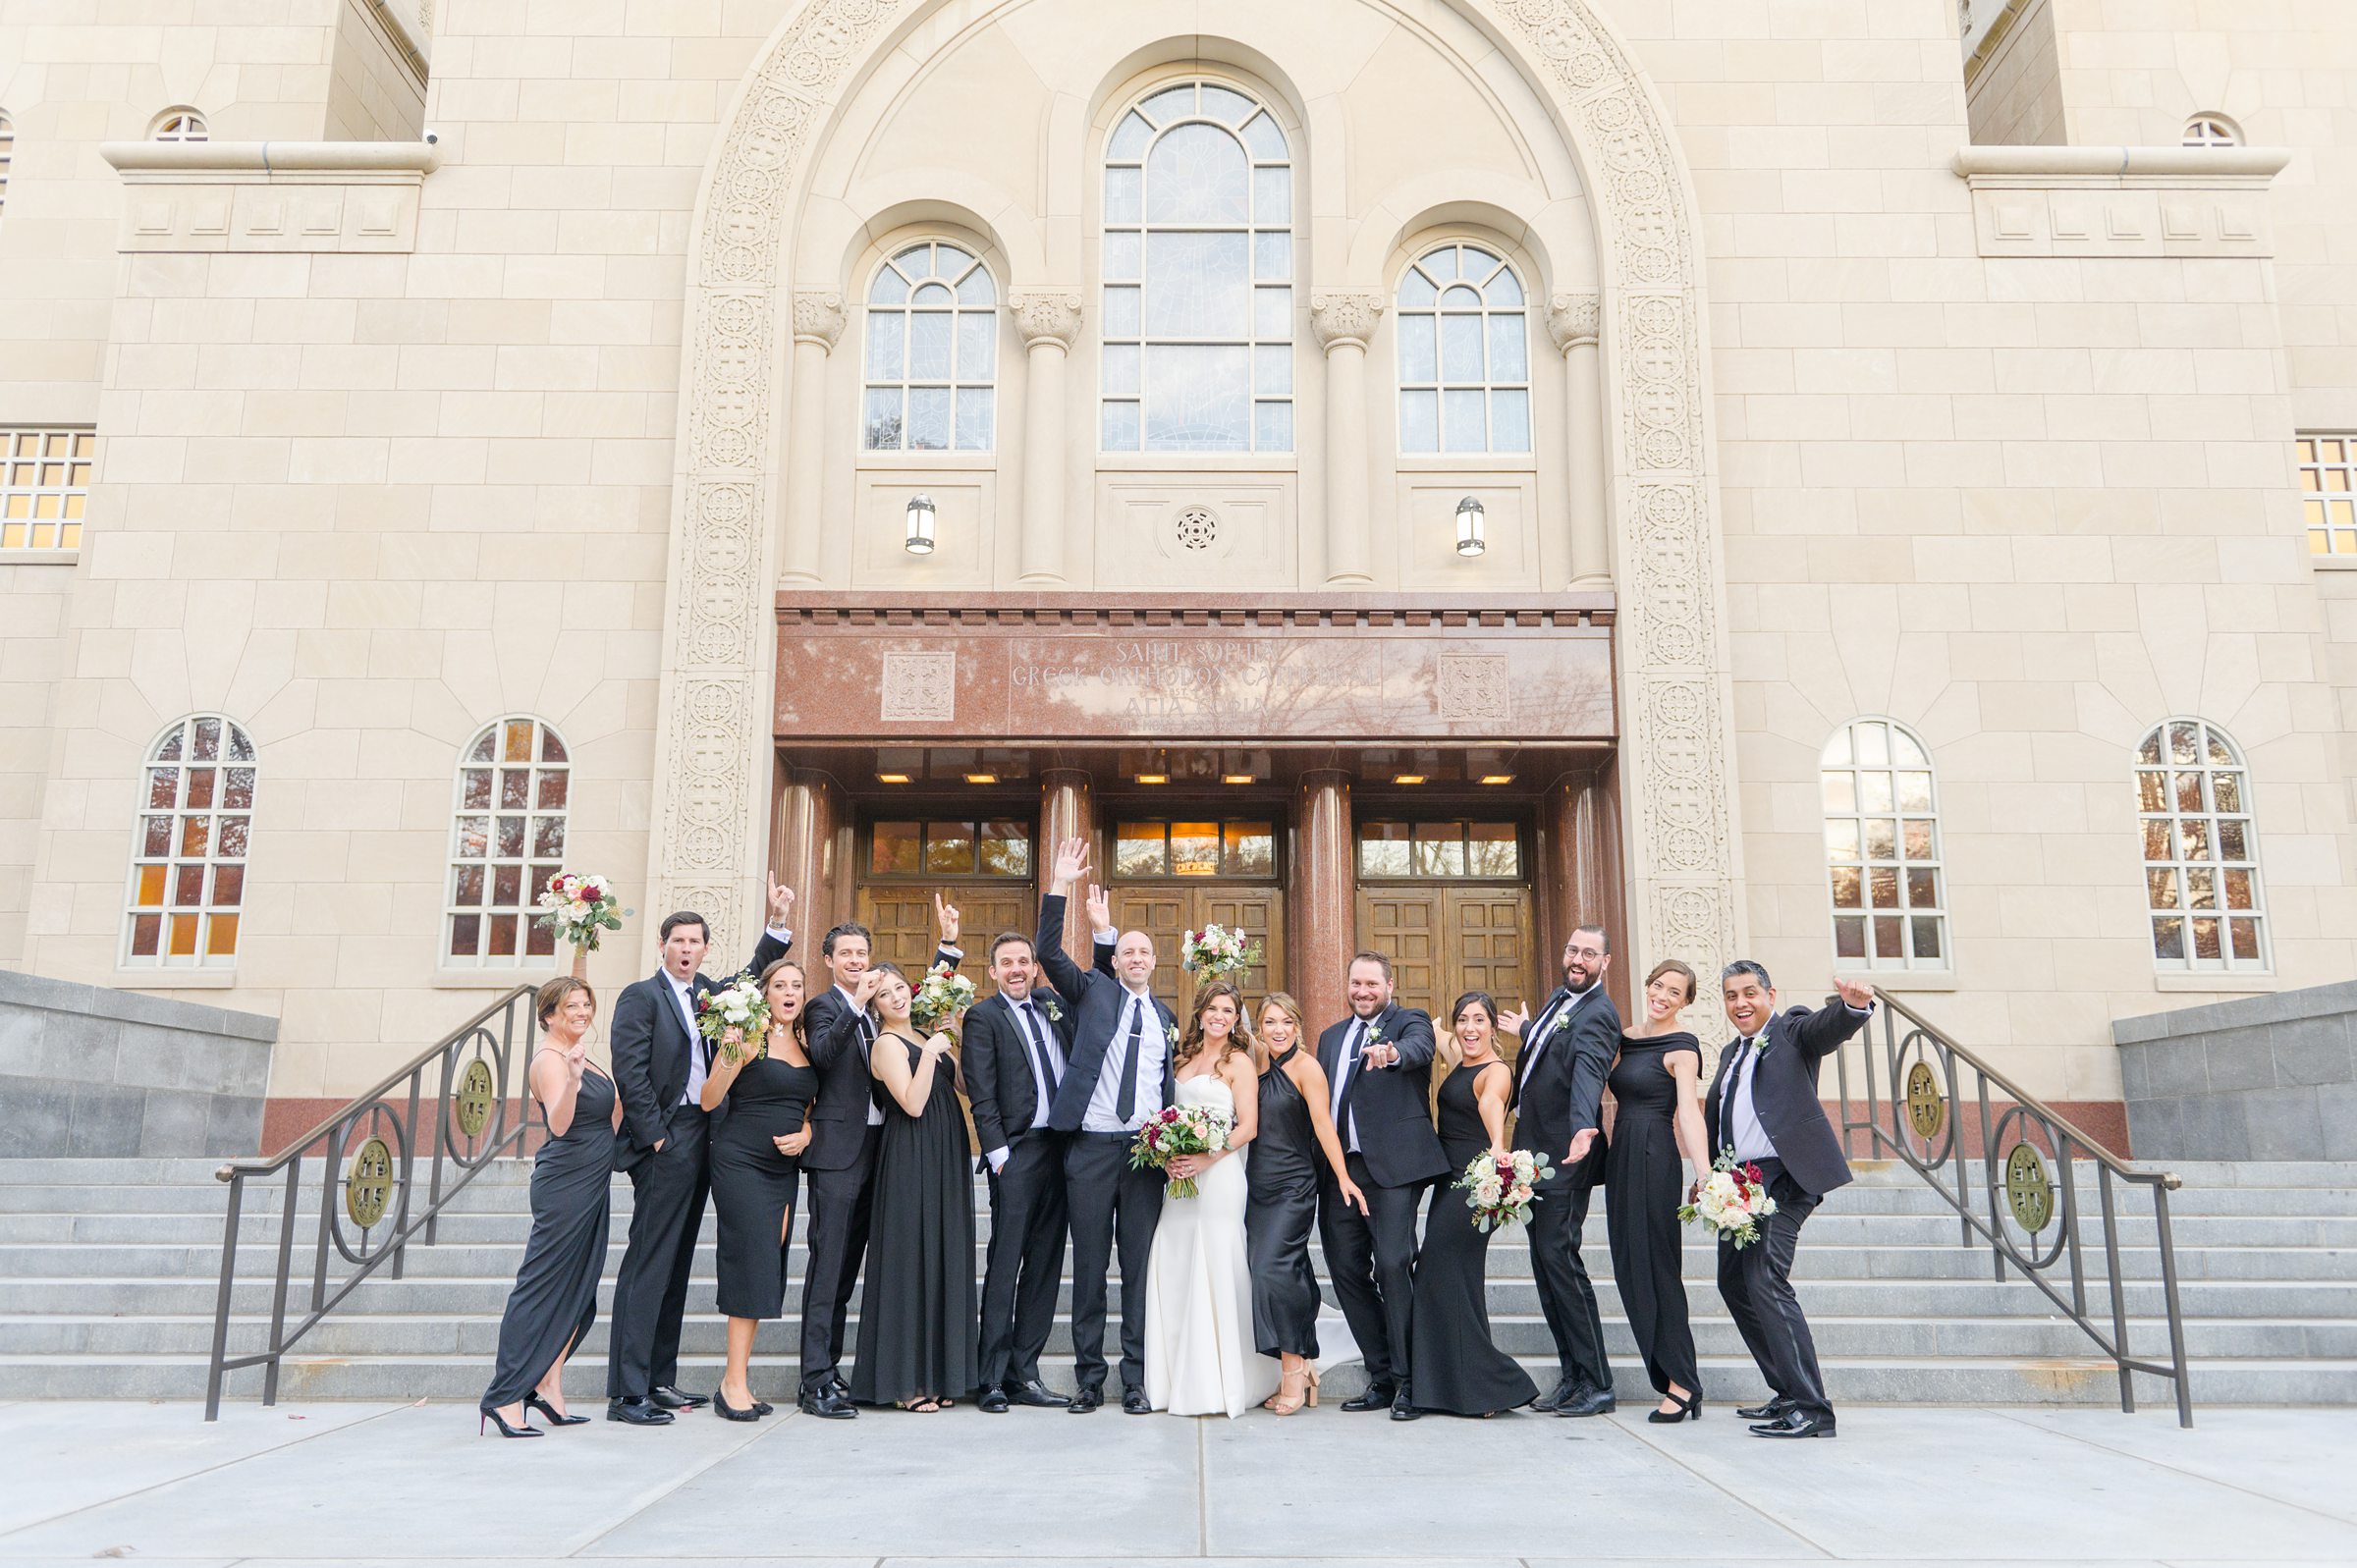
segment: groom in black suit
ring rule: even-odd
[[[693,1026],[699,998],[716,986],[699,968],[708,951],[709,926],[702,915],[683,910],[661,922],[662,965],[656,974],[624,988],[613,1010],[612,1072],[625,1114],[613,1162],[631,1178],[634,1198],[626,1250],[613,1291],[608,1360],[608,1419],[637,1425],[669,1424],[675,1410],[701,1407],[707,1400],[677,1388],[678,1352],[688,1281],[708,1193],[706,1151],[710,1120],[699,1104],[713,1050]],[[771,880],[769,922],[747,971],[757,975],[791,948],[790,914],[794,893]]]
[[[1156,960],[1153,940],[1142,931],[1114,934],[1104,892],[1092,886],[1087,901],[1096,950],[1094,968],[1084,974],[1062,948],[1067,897],[1088,873],[1087,840],[1072,838],[1060,846],[1034,947],[1049,979],[1072,1015],[1073,1050],[1051,1109],[1048,1126],[1066,1142],[1065,1170],[1071,1234],[1073,1341],[1078,1391],[1067,1411],[1080,1415],[1101,1408],[1107,1368],[1103,1350],[1108,1271],[1118,1244],[1121,1279],[1123,1409],[1138,1416],[1152,1413],[1142,1384],[1148,1262],[1167,1183],[1162,1170],[1130,1168],[1130,1149],[1143,1122],[1172,1103],[1176,1018],[1149,991]]]
[[[1539,1187],[1527,1227],[1537,1291],[1559,1357],[1559,1382],[1533,1408],[1574,1418],[1606,1414],[1617,1408],[1596,1294],[1580,1258],[1580,1239],[1594,1186],[1602,1177],[1605,1151],[1599,1131],[1602,1094],[1619,1044],[1621,1020],[1604,983],[1612,961],[1610,939],[1600,926],[1582,924],[1568,936],[1562,954],[1564,981],[1532,1019],[1513,1012],[1500,1017],[1500,1027],[1521,1037],[1512,1094],[1518,1116],[1513,1148],[1548,1156],[1554,1170]]]
[[[1365,1392],[1342,1406],[1346,1412],[1390,1408],[1394,1420],[1417,1419],[1410,1397],[1410,1334],[1418,1213],[1427,1186],[1448,1172],[1448,1162],[1430,1115],[1431,1071],[1436,1046],[1431,1018],[1423,1010],[1395,1005],[1391,960],[1379,952],[1356,953],[1346,973],[1352,1016],[1323,1031],[1317,1054],[1331,1088],[1330,1108],[1351,1179],[1366,1197],[1365,1215],[1344,1201],[1334,1172],[1320,1163],[1320,1233],[1333,1283],[1371,1380]]]
[[[1774,1395],[1767,1404],[1737,1411],[1760,1420],[1751,1433],[1776,1438],[1834,1437],[1836,1423],[1824,1389],[1810,1329],[1788,1279],[1799,1230],[1827,1194],[1853,1179],[1840,1144],[1818,1096],[1819,1064],[1872,1016],[1873,988],[1857,981],[1836,980],[1843,1006],[1775,1012],[1776,993],[1762,964],[1742,958],[1722,971],[1723,999],[1737,1037],[1725,1048],[1702,1108],[1709,1147],[1759,1165],[1778,1211],[1759,1222],[1760,1240],[1739,1250],[1724,1238],[1719,1245],[1718,1278],[1721,1294]]]
[[[1009,932],[994,939],[989,962],[997,993],[968,1010],[962,1028],[962,1076],[990,1188],[992,1224],[980,1312],[980,1410],[1003,1414],[1014,1404],[1059,1409],[1069,1402],[1042,1382],[1037,1363],[1052,1327],[1069,1231],[1064,1167],[1066,1139],[1049,1125],[1050,1113],[1069,1060],[1071,1013],[1040,979],[1030,937]]]

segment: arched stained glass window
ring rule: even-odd
[[[258,768],[255,749],[247,732],[233,721],[216,714],[192,716],[171,725],[151,748],[144,769],[127,899],[122,959],[125,968],[226,968],[234,963],[239,939]]]
[[[2183,717],[2157,725],[2140,742],[2136,773],[2139,817],[2155,960],[2162,971],[2266,970],[2270,961],[2248,772],[2240,750],[2222,730],[2199,718]]]
[[[1860,718],[1837,730],[1821,755],[1821,794],[1837,966],[1918,971],[1949,969],[1952,962],[1946,925],[1947,902],[1935,776],[1927,749],[1907,728],[1883,718]]]
[[[534,921],[532,907],[551,876],[564,868],[570,800],[570,757],[556,730],[529,716],[511,716],[492,723],[474,736],[458,765],[443,963],[451,968],[512,968],[555,956],[555,933]]]

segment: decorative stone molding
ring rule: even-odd
[[[1044,341],[1053,341],[1069,351],[1076,342],[1080,331],[1082,298],[1077,290],[1051,290],[1010,292],[1008,302],[1027,349]]]
[[[2269,185],[2291,156],[2281,148],[2046,146],[1964,147],[1950,164],[1971,188],[1978,254],[1984,257],[2268,257],[2273,254]]]
[[[1551,296],[1547,308],[1547,325],[1552,339],[1560,351],[1567,351],[1577,346],[1598,344],[1602,315],[1601,296],[1592,292],[1578,293],[1557,293]]]
[[[831,352],[839,341],[847,321],[847,313],[842,294],[831,290],[804,290],[795,292],[793,302],[793,329],[795,342],[814,344]]]
[[[1732,951],[1739,932],[1733,892],[1739,864],[1722,550],[1705,424],[1706,387],[1699,334],[1703,277],[1697,224],[1666,114],[1633,57],[1589,0],[1451,0],[1527,75],[1571,145],[1594,209],[1602,297],[1617,328],[1604,390],[1621,577],[1617,628],[1621,755],[1628,757],[1624,856],[1632,870],[1631,946],[1713,969]],[[691,243],[649,882],[652,903],[704,910],[722,953],[741,951],[743,922],[757,903],[773,749],[768,725],[774,670],[775,543],[767,526],[779,476],[771,416],[786,239],[819,132],[887,32],[902,36],[947,0],[803,0],[761,50],[714,143]],[[1367,343],[1386,301],[1377,294],[1315,295],[1311,322],[1322,346]]]
[[[117,248],[129,252],[407,253],[414,250],[422,181],[440,163],[437,148],[425,142],[104,142],[100,153],[120,172],[126,189]]]
[[[1310,296],[1311,327],[1321,348],[1330,351],[1339,345],[1349,344],[1364,350],[1372,338],[1386,305],[1382,294],[1371,291],[1317,291]]]

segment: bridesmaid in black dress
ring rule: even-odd
[[[595,996],[584,982],[569,976],[547,982],[535,997],[535,1014],[543,1032],[527,1071],[530,1091],[542,1108],[549,1136],[538,1152],[530,1183],[532,1223],[516,1284],[503,1315],[493,1377],[478,1408],[508,1437],[541,1435],[525,1416],[527,1404],[558,1426],[582,1424],[587,1418],[568,1415],[560,1383],[566,1359],[596,1319],[596,1289],[608,1249],[611,1162],[622,1108],[611,1078],[586,1059],[585,1036],[597,1012]]]
[[[1492,1338],[1486,1304],[1486,1259],[1492,1233],[1478,1229],[1463,1195],[1445,1184],[1433,1199],[1415,1276],[1409,1397],[1414,1408],[1481,1418],[1527,1404],[1539,1394],[1531,1379]],[[1456,1000],[1451,1020],[1453,1065],[1437,1092],[1438,1133],[1451,1166],[1450,1184],[1478,1155],[1507,1153],[1506,1120],[1512,1073],[1495,1053],[1497,1005],[1488,993],[1470,992]]]
[[[1676,1028],[1677,1013],[1695,1000],[1696,978],[1690,966],[1672,958],[1654,967],[1643,994],[1643,1033],[1625,1034],[1608,1082],[1617,1107],[1606,1166],[1608,1237],[1617,1286],[1652,1385],[1665,1397],[1648,1422],[1667,1424],[1701,1416],[1698,1369],[1682,1277],[1682,1244],[1676,1212],[1686,1187],[1680,1156],[1691,1162],[1698,1176],[1708,1173],[1711,1163],[1697,1091],[1702,1056],[1696,1036]]]
[[[741,1056],[725,1045],[713,1060],[699,1101],[708,1113],[726,1101],[729,1110],[712,1139],[708,1160],[712,1202],[717,1221],[717,1309],[727,1317],[727,1366],[712,1406],[723,1419],[751,1422],[772,1412],[749,1388],[748,1363],[759,1321],[781,1317],[788,1271],[789,1234],[798,1181],[800,1157],[812,1137],[806,1115],[819,1082],[806,1053],[802,1014],[806,980],[798,962],[778,958],[763,973],[760,986],[771,1012],[766,1038]]]
[[[979,1375],[979,1331],[971,1147],[959,1100],[952,1037],[944,1031],[919,1040],[910,1021],[911,989],[904,972],[888,962],[863,974],[854,1000],[872,999],[881,1026],[871,1051],[871,1071],[886,1090],[885,1117],[877,1145],[869,1248],[851,1385],[852,1400],[931,1414],[976,1385]]]
[[[1248,1204],[1245,1217],[1248,1271],[1251,1279],[1255,1341],[1259,1353],[1281,1359],[1281,1386],[1263,1406],[1283,1417],[1317,1403],[1319,1346],[1315,1327],[1321,1298],[1308,1249],[1317,1208],[1317,1158],[1320,1151],[1337,1173],[1344,1170],[1344,1157],[1331,1117],[1328,1080],[1314,1054],[1299,1049],[1304,1023],[1298,1002],[1281,991],[1266,998],[1259,1014],[1260,1044],[1268,1058],[1260,1070],[1258,1129],[1246,1166]],[[1366,1213],[1366,1199],[1345,1174],[1341,1177],[1341,1196]]]

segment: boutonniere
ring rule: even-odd
[[[1571,1015],[1577,1006],[1575,1002],[1560,1010],[1549,1032],[1550,1036],[1567,1031],[1571,1023]]]
[[[1383,1038],[1384,1024],[1379,1020],[1371,1025],[1362,1039],[1361,1048],[1362,1056],[1367,1049],[1386,1043]]]
[[[1178,1025],[1173,1021],[1165,1024],[1168,1043],[1174,1050],[1180,1044],[1181,1034]]]
[[[1051,1022],[1060,1024],[1063,1020],[1063,1013],[1056,1000],[1051,997],[1042,997],[1038,1003]]]

